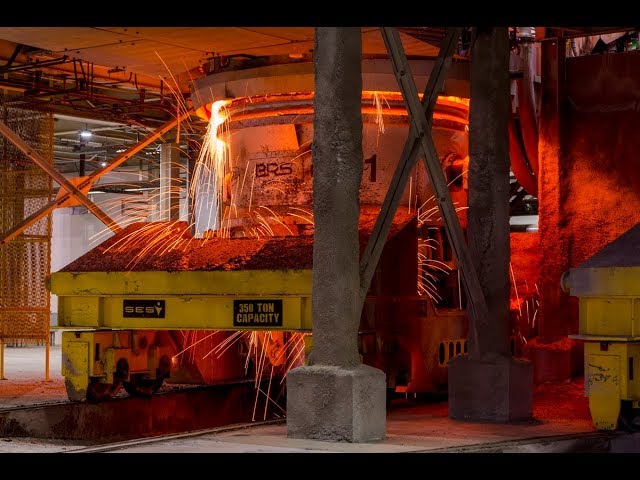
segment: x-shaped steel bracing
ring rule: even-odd
[[[429,77],[422,100],[420,101],[411,70],[398,33],[395,28],[383,27],[381,31],[409,116],[410,130],[402,154],[390,184],[371,236],[363,254],[360,265],[361,278],[360,299],[363,304],[398,206],[411,171],[420,153],[422,157],[444,222],[446,232],[461,273],[463,283],[467,297],[467,305],[473,316],[469,324],[470,343],[469,356],[478,358],[480,351],[478,329],[488,327],[488,312],[485,298],[469,253],[461,226],[453,204],[431,133],[433,114],[439,92],[442,90],[456,45],[462,28],[449,29],[441,45],[440,51]]]
[[[136,144],[131,146],[123,153],[115,158],[106,166],[95,171],[76,186],[72,183],[35,151],[4,123],[0,121],[0,132],[26,155],[54,179],[67,191],[50,202],[5,233],[0,236],[0,246],[10,241],[36,222],[50,213],[56,208],[65,204],[73,196],[115,233],[121,230],[118,224],[107,214],[84,194],[82,190],[92,185],[95,181],[120,165],[194,113],[190,110],[167,122],[154,132]]]

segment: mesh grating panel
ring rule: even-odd
[[[17,237],[0,248],[0,338],[10,340],[47,341],[50,321],[50,298],[44,282],[50,272],[51,215],[48,215],[29,227]],[[52,197],[52,179],[4,137],[0,134],[0,231],[5,232],[48,203]],[[0,97],[0,119],[46,159],[51,162],[53,158],[53,117],[51,113],[12,108],[9,104],[10,97]]]

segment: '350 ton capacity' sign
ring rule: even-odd
[[[256,326],[261,327],[283,326],[282,303],[282,299],[276,300],[234,300],[233,326],[252,327]]]

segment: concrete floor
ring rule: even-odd
[[[286,424],[259,426],[182,438],[146,439],[141,445],[137,440],[110,445],[108,450],[115,453],[370,453],[422,452],[427,453],[455,453],[468,451],[513,451],[517,452],[558,451],[572,451],[579,443],[596,437],[593,428],[588,421],[540,421],[527,424],[495,424],[459,422],[430,412],[434,410],[431,405],[419,406],[395,409],[389,414],[387,422],[387,438],[382,442],[356,444],[327,442],[286,438]],[[0,452],[60,452],[69,451],[100,452],[105,447],[95,447],[71,441],[14,438],[10,439],[0,439]]]
[[[466,423],[419,413],[419,409],[408,409],[403,412],[392,412],[387,421],[387,437],[383,442],[356,444],[327,442],[286,438],[286,425],[259,426],[249,429],[205,435],[137,446],[130,446],[115,451],[125,453],[162,453],[195,452],[205,453],[224,452],[252,453],[269,452],[305,452],[364,453],[386,453],[443,451],[473,445],[486,445],[517,440],[590,432],[592,429],[584,425],[560,425],[551,423],[536,425],[507,425]]]
[[[533,444],[548,445],[560,441],[572,443],[596,434],[589,416],[587,399],[583,395],[583,382],[579,379],[570,384],[537,386],[534,395],[534,422],[515,424],[468,423],[449,419],[446,402],[430,402],[407,399],[396,399],[387,416],[387,438],[381,442],[362,444],[336,443],[286,438],[286,424],[267,425],[179,438],[175,436],[159,441],[148,439],[144,445],[125,442],[118,444],[118,452],[151,452],[158,453],[181,452],[366,452],[374,453],[390,452],[438,452],[480,448],[490,449],[505,444],[517,451],[537,451]],[[35,404],[66,400],[63,378],[60,374],[61,347],[55,345],[51,350],[51,382],[44,382],[44,347],[5,348],[5,375],[9,380],[0,381],[0,407]],[[27,438],[0,438],[0,452],[60,452],[90,448],[86,442]],[[635,446],[635,435],[626,435],[626,444]],[[540,443],[541,438],[549,441]]]
[[[50,381],[45,381],[45,346],[5,347],[4,361],[5,365],[4,372],[5,380],[0,380],[0,408],[24,405],[31,405],[63,401],[67,400],[64,379],[61,374],[61,348],[59,344],[50,347]]]

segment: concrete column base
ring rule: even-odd
[[[287,429],[289,437],[330,441],[365,442],[385,439],[386,427],[386,376],[382,371],[366,365],[361,365],[350,369],[333,366],[314,365],[296,368],[287,374]]]
[[[533,371],[531,363],[527,361],[504,356],[497,356],[480,361],[472,360],[465,354],[454,358],[450,361],[448,367],[449,417],[453,419],[500,422],[505,422],[532,419],[532,379]]]

